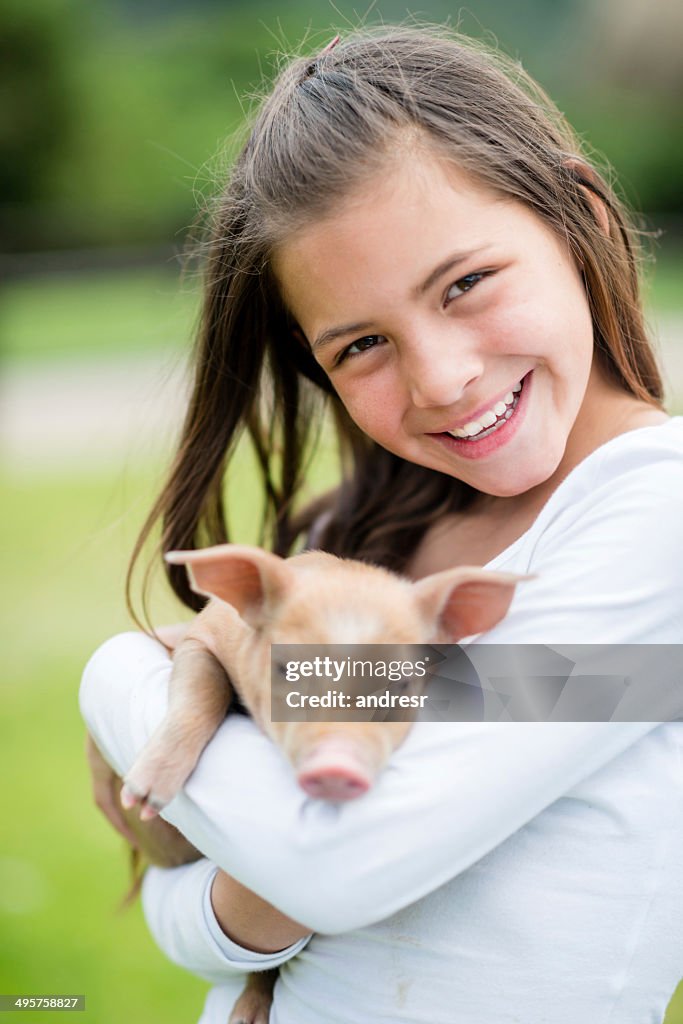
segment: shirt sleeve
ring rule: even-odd
[[[211,901],[211,886],[218,870],[209,860],[203,859],[194,863],[171,869],[150,868],[146,871],[142,888],[142,904],[148,926],[160,949],[174,962],[213,983],[224,983],[227,977],[278,967],[299,952],[309,942],[310,936],[277,953],[259,953],[245,949],[234,942],[223,932],[215,916]]]
[[[652,728],[652,723],[416,723],[369,795],[341,806],[306,799],[279,750],[248,719],[229,715],[204,752],[185,789],[163,813],[209,859],[292,918],[319,933],[340,933],[384,919],[462,872],[575,785],[620,754]],[[81,688],[81,711],[101,751],[119,773],[124,774],[165,712],[171,663],[164,648],[145,635],[128,633],[110,639],[93,655],[85,671]]]

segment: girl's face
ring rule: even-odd
[[[580,272],[562,241],[527,206],[498,196],[433,158],[415,156],[363,189],[328,218],[300,231],[275,253],[274,268],[290,310],[352,419],[376,442],[405,459],[451,475],[492,496],[517,496],[548,480],[574,452],[579,452],[603,411],[604,383],[593,363],[593,328]]]

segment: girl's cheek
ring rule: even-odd
[[[392,374],[379,372],[365,375],[336,384],[337,392],[349,415],[362,430],[374,437],[383,436],[400,422],[402,405],[400,389]]]

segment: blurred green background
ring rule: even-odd
[[[295,48],[305,35],[311,51],[360,21],[401,21],[410,9],[385,0],[355,15],[352,4],[252,2],[156,0],[1,0],[0,9],[0,272],[0,494],[4,516],[2,597],[5,632],[0,754],[5,786],[0,868],[0,992],[85,993],[87,1018],[100,1024],[163,1019],[171,1024],[197,1020],[205,986],[167,963],[147,935],[138,910],[115,912],[128,881],[125,849],[90,805],[76,697],[80,672],[90,652],[108,635],[129,627],[123,601],[123,574],[134,537],[159,482],[183,412],[183,368],[199,299],[191,275],[179,276],[179,254],[201,198],[211,194],[226,162],[224,141],[241,124],[243,108],[273,70],[273,53]],[[683,7],[669,0],[518,0],[480,0],[463,8],[434,0],[411,10],[424,20],[460,22],[464,31],[497,42],[539,78],[585,139],[617,168],[625,193],[646,216],[647,228],[660,234],[648,272],[648,310],[665,366],[671,412],[683,412],[683,302],[679,285],[683,254],[683,142],[679,128]],[[228,485],[236,536],[253,541],[254,473],[245,451]],[[322,451],[310,491],[333,478],[333,459]],[[179,611],[159,589],[155,621],[173,620]],[[683,993],[669,1008],[668,1024],[683,1024]]]

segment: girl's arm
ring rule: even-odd
[[[568,790],[622,752],[653,726],[639,723],[519,724],[417,723],[370,795],[341,807],[307,800],[295,783],[286,760],[248,719],[229,717],[205,751],[186,787],[163,814],[215,863],[288,916],[324,933],[343,932],[382,919],[431,891],[471,865]],[[119,772],[126,769],[164,713],[170,664],[165,651],[145,635],[127,634],[111,639],[95,655],[85,672],[81,695],[83,713],[101,749]],[[229,931],[230,920],[220,905],[217,912]]]
[[[243,949],[262,955],[272,955],[286,950],[303,939],[310,938],[311,930],[288,918],[264,900],[223,871],[217,871],[210,892],[211,905],[224,932]]]
[[[608,763],[653,728],[652,723],[417,723],[372,792],[344,807],[306,801],[283,757],[251,722],[233,717],[224,722],[183,792],[169,807],[166,817],[214,862],[293,919],[321,932],[341,932],[381,920],[458,875],[586,777]],[[541,536],[529,567],[539,578],[518,588],[509,616],[487,636],[497,643],[680,643],[683,630],[683,581],[679,568],[683,545],[683,465],[679,461],[619,479],[619,486],[593,490],[574,519],[560,513]],[[169,663],[165,650],[144,635],[126,634],[106,643],[86,667],[81,694],[83,713],[100,747],[117,770],[124,771],[164,713]]]
[[[217,884],[218,868],[204,859],[175,869],[149,868],[145,874],[142,890],[142,901],[148,925],[158,945],[173,962],[212,982],[220,984],[231,976],[276,968],[298,953],[306,944],[310,936],[305,936],[287,945],[287,938],[281,944],[286,947],[270,953],[253,951],[228,937],[218,923],[212,907],[212,890]],[[233,912],[239,905],[239,894],[229,893],[228,905]],[[249,908],[254,908],[250,899]]]

